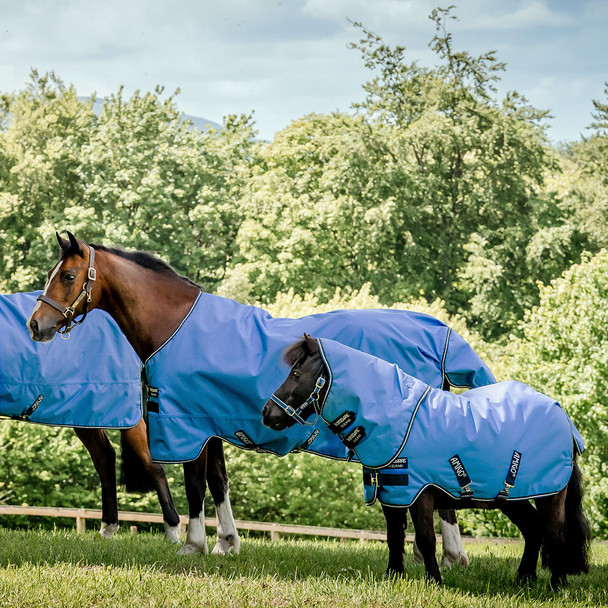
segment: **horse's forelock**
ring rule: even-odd
[[[283,356],[284,360],[289,366],[293,366],[298,361],[308,352],[306,344],[306,340],[307,339],[303,338],[288,347]]]

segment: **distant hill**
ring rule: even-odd
[[[183,118],[190,121],[195,128],[203,132],[207,131],[210,128],[221,130],[223,128],[220,124],[204,118],[183,114]],[[98,115],[101,111],[103,106],[104,98],[97,98],[93,104],[93,110]],[[78,100],[85,102],[89,100],[89,97],[78,97]]]

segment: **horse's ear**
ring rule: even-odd
[[[67,233],[69,238],[69,247],[66,251],[64,248],[64,253],[66,256],[71,255],[79,255],[84,258],[83,250],[78,240],[72,233],[68,231]]]
[[[315,354],[319,351],[319,347],[316,339],[311,336],[310,335],[305,333],[304,337],[306,344],[306,348],[309,354]]]
[[[62,251],[63,252],[67,251],[70,247],[70,242],[60,236],[59,232],[56,231],[56,237],[60,247]]]

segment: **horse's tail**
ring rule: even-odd
[[[577,462],[577,453],[575,445],[572,474],[567,486],[565,504],[566,530],[565,528],[564,574],[574,574],[587,573],[589,568],[588,556],[591,536],[589,523],[584,513],[582,505],[583,493],[582,475]],[[548,558],[543,549],[543,565],[547,564]]]
[[[124,484],[127,492],[137,492],[141,493],[156,490],[152,477],[145,468],[141,459],[133,448],[125,438],[124,433],[121,433],[121,483]]]

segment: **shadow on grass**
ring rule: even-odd
[[[160,535],[148,534],[132,535],[119,533],[110,539],[103,539],[97,534],[78,535],[70,531],[26,531],[0,530],[0,567],[34,564],[46,565],[71,564],[77,567],[102,566],[136,569],[151,569],[169,574],[194,574],[198,576],[218,576],[233,580],[243,577],[258,579],[268,577],[287,582],[326,578],[366,584],[406,585],[412,581],[425,582],[425,566],[413,563],[411,546],[406,546],[406,573],[403,579],[388,580],[384,576],[389,551],[383,543],[327,542],[282,540],[274,543],[258,539],[243,538],[240,556],[191,555],[183,556],[176,554],[179,546],[167,543]],[[565,594],[572,600],[582,600],[589,605],[608,605],[608,593],[605,588],[608,572],[608,546],[596,552],[589,575],[569,577],[569,584],[564,590],[554,591],[549,587],[549,572],[538,567],[539,580],[529,587],[516,584],[515,579],[523,545],[495,545],[467,546],[471,560],[470,567],[456,566],[450,570],[442,569],[444,586],[464,594],[547,600]]]

